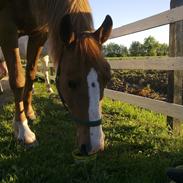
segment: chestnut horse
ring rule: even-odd
[[[51,56],[57,67],[57,75],[56,84],[58,92],[64,104],[68,109],[76,122],[77,139],[80,150],[83,154],[92,154],[104,149],[104,136],[101,124],[101,103],[105,87],[110,78],[110,66],[104,58],[102,52],[102,44],[109,38],[112,28],[112,20],[110,16],[106,16],[104,21],[100,28],[94,31],[92,16],[88,0],[9,0],[0,2],[0,44],[7,64],[9,75],[9,80],[10,86],[14,94],[15,102],[15,111],[14,126],[16,138],[27,145],[33,145],[36,141],[36,137],[29,127],[28,122],[29,119],[36,119],[32,105],[32,87],[36,74],[36,65],[42,49],[48,35],[49,39],[50,51]],[[24,76],[20,59],[20,55],[18,45],[18,38],[23,35],[29,35],[27,51],[27,57],[26,76]]]

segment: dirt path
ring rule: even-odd
[[[3,85],[3,90],[4,90],[3,94],[0,95],[0,107],[7,103],[8,102],[13,101],[13,96],[11,91],[9,85],[8,77],[6,77],[1,80],[2,87]]]

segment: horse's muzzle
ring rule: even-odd
[[[99,127],[93,127],[96,128],[95,131],[91,131],[91,128],[90,130],[90,134],[89,141],[85,141],[85,143],[79,143],[80,154],[81,153],[83,155],[89,155],[94,154],[100,151],[103,151],[104,149],[104,137],[105,137],[101,126],[97,126]]]

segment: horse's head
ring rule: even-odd
[[[111,77],[110,68],[102,53],[102,45],[108,38],[111,32],[112,28],[112,20],[109,15],[106,18],[100,28],[94,32],[82,32],[79,34],[74,33],[71,24],[70,19],[68,14],[63,19],[61,23],[61,31],[60,33],[62,41],[64,44],[64,50],[60,58],[57,70],[57,88],[60,95],[62,99],[68,107],[69,110],[74,119],[77,123],[77,138],[80,149],[83,154],[92,154],[100,150],[104,150],[104,135],[102,130],[101,121],[101,103],[103,96],[104,92],[104,88]]]

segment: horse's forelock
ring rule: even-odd
[[[87,60],[88,57],[88,60],[96,60],[100,58],[101,58],[101,47],[94,38],[89,36],[90,37],[85,37],[78,40],[76,44],[77,44],[76,47],[76,52],[78,53]]]

